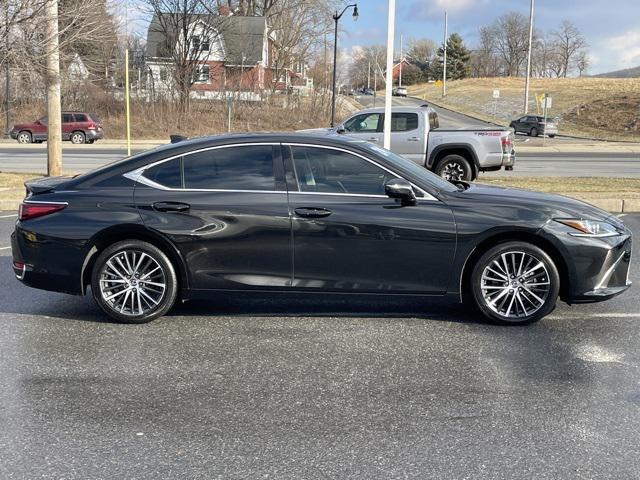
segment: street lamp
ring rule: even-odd
[[[335,23],[334,40],[334,48],[333,71],[332,97],[331,114],[331,127],[335,127],[335,116],[336,94],[336,80],[337,50],[338,28],[338,22],[347,9],[353,7],[353,12],[352,17],[355,22],[358,18],[358,9],[357,4],[350,4],[345,7],[339,15],[336,9],[333,18]]]

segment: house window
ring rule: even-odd
[[[194,68],[193,81],[196,83],[208,83],[210,78],[210,65],[199,65]]]
[[[160,67],[159,72],[159,77],[161,81],[167,81],[168,77],[168,72],[166,68],[164,67]]]
[[[201,38],[199,35],[194,35],[192,38],[192,53],[198,54],[201,52],[208,52],[210,47],[210,43],[208,38],[206,37]]]

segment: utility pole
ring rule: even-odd
[[[47,108],[48,121],[47,136],[47,176],[58,176],[62,174],[61,120],[61,86],[59,52],[58,9],[58,0],[46,0],[44,12],[46,20],[46,44],[45,48],[46,62]]]
[[[391,137],[392,103],[393,64],[395,19],[395,0],[388,0],[388,21],[387,44],[387,64],[385,92],[385,101],[383,139],[383,147],[390,150]]]
[[[528,113],[529,96],[529,92],[531,69],[532,45],[533,28],[534,6],[534,0],[530,0],[530,11],[529,34],[529,38],[527,60],[526,75],[525,86],[524,109],[524,114]]]
[[[369,58],[368,65],[368,73],[367,86],[368,90],[370,88],[371,78],[371,62]]]
[[[444,34],[443,57],[443,81],[442,98],[446,97],[446,92],[447,70],[447,49],[448,27],[448,14],[445,10],[444,29]]]
[[[6,78],[5,89],[5,110],[6,114],[5,137],[10,138],[11,121],[10,88],[10,62],[8,53],[10,52],[10,43],[9,34],[10,30],[9,19],[9,1],[6,2],[5,19],[5,50],[7,54],[5,69]]]
[[[399,81],[398,86],[401,87],[402,85],[402,79],[403,59],[403,37],[404,36],[400,35],[400,55],[399,76]]]
[[[128,26],[128,0],[125,3],[125,100],[126,122],[127,156],[131,156],[131,145],[130,112],[129,71],[129,54],[128,33],[129,29]]]

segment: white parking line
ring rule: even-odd
[[[11,214],[9,215],[0,215],[0,218],[9,218],[16,217],[19,215],[15,214]]]
[[[544,318],[552,320],[561,320],[574,319],[578,320],[592,318],[640,318],[640,313],[595,313],[597,314],[575,315],[551,315]]]

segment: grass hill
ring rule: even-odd
[[[640,77],[640,66],[638,67],[631,68],[595,75],[593,77],[602,78],[631,78]]]
[[[623,79],[584,77],[580,78],[531,79],[529,113],[543,113],[535,101],[537,95],[548,93],[553,99],[553,107],[548,114],[559,119],[561,134],[611,140],[640,141],[640,79],[628,78]],[[522,115],[524,95],[524,78],[498,78],[476,78],[447,82],[447,99],[441,97],[441,89],[432,84],[422,84],[409,87],[409,94],[464,113],[507,126],[512,119]],[[500,89],[500,97],[495,104],[492,95],[494,89]]]

